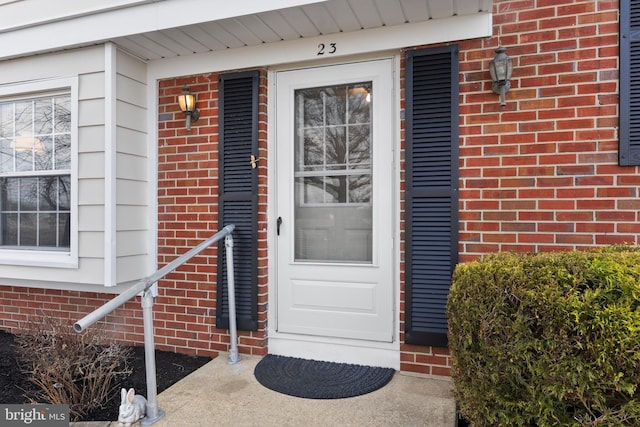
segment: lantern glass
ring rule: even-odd
[[[507,57],[501,58],[496,57],[490,64],[490,71],[491,77],[494,82],[510,80],[513,68],[513,64],[511,59]]]
[[[184,113],[193,112],[195,109],[195,96],[191,94],[186,93],[182,93],[184,94],[178,96],[179,108],[180,106],[181,111],[186,112]]]

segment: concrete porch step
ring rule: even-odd
[[[163,392],[158,397],[159,407],[165,412],[165,416],[152,425],[156,427],[273,426],[346,426],[456,427],[455,401],[451,392],[451,382],[445,379],[431,379],[396,373],[391,382],[381,389],[365,395],[346,399],[318,400],[297,398],[277,393],[262,386],[254,379],[253,372],[260,357],[242,355],[242,360],[234,365],[228,365],[226,353],[221,355]],[[74,423],[73,427],[116,427],[118,422],[98,424]]]

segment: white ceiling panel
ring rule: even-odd
[[[178,53],[167,48],[158,42],[155,41],[156,35],[155,33],[152,34],[134,35],[127,38],[135,44],[146,50],[149,50],[154,56],[158,56],[162,58],[178,56]]]
[[[464,15],[469,14],[476,13],[482,9],[482,0],[456,0],[454,3],[454,9],[458,15]]]
[[[178,44],[182,46],[186,49],[191,53],[201,53],[206,52],[210,50],[206,45],[186,33],[182,29],[176,28],[172,28],[174,29],[162,30],[161,33],[167,38],[173,40]]]
[[[343,32],[349,32],[361,29],[361,26],[353,10],[350,6],[348,2],[328,2],[324,4],[335,21],[338,28]]]
[[[158,44],[179,56],[183,56],[185,55],[195,53],[183,44],[178,41],[175,37],[173,38],[167,35],[162,31],[156,32],[151,40],[155,43]]]
[[[277,33],[282,40],[289,40],[301,37],[299,34],[293,27],[284,17],[279,11],[271,11],[259,15],[260,19],[268,26]]]
[[[267,43],[274,42],[282,40],[281,36],[274,31],[263,19],[257,15],[252,15],[248,16],[243,16],[236,19],[246,27],[251,30],[262,43]]]
[[[222,43],[225,48],[236,48],[245,46],[245,44],[237,37],[233,34],[229,32],[220,24],[225,21],[220,21],[218,22],[211,22],[199,24],[199,27],[217,40]]]
[[[241,41],[243,45],[248,46],[261,44],[264,41],[259,38],[248,28],[241,23],[241,22],[234,18],[225,20],[219,22],[219,25],[235,38]]]
[[[312,37],[320,35],[320,31],[306,14],[302,8],[291,8],[289,9],[285,9],[281,11],[282,16],[286,19],[291,26],[296,30],[300,37]]]
[[[389,26],[399,25],[403,24],[407,22],[407,18],[404,16],[403,11],[400,0],[376,0],[375,3],[378,10],[380,14],[384,20],[384,25]]]
[[[206,22],[115,39],[114,42],[139,57],[149,60],[172,57],[190,54],[271,43],[283,40],[292,40],[329,34],[344,33],[387,26],[397,26],[437,19],[449,18],[458,15],[468,15],[478,13],[490,13],[492,8],[492,0],[328,0],[304,5],[214,21]]]
[[[335,20],[328,11],[324,4],[320,3],[321,4],[314,4],[302,7],[306,16],[311,17],[315,26],[321,34],[332,34],[340,32],[340,29]]]
[[[134,41],[134,36],[130,37],[117,39],[117,43],[119,47],[137,56],[142,57],[145,59],[150,60],[161,59],[168,56],[164,56],[159,52],[155,51],[146,46],[139,44]]]
[[[363,29],[379,27],[383,25],[383,20],[380,16],[373,0],[350,0],[349,2],[354,11],[357,18],[360,24]]]
[[[428,6],[428,1],[424,0],[406,0],[401,2],[404,13],[406,18],[408,22],[422,22],[431,19],[431,17]]]
[[[430,19],[436,19],[450,17],[455,15],[454,6],[452,0],[428,0],[428,6],[430,13]]]
[[[181,27],[181,31],[193,38],[205,46],[211,51],[225,49],[226,47],[224,44],[201,28],[199,25],[191,25],[186,27]]]

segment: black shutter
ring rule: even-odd
[[[234,240],[234,274],[237,323],[238,329],[256,331],[257,327],[257,214],[258,201],[257,169],[252,169],[250,161],[251,155],[258,156],[258,71],[226,74],[219,77],[219,221],[220,227],[235,223]],[[226,254],[224,242],[220,243],[219,250],[216,327],[227,330],[229,324]]]
[[[457,262],[458,222],[458,46],[448,46],[429,49],[409,51],[406,57],[406,109],[405,113],[406,137],[406,267],[405,342],[411,344],[447,346],[447,328],[446,305],[453,270]]]
[[[640,1],[621,0],[620,6],[620,124],[619,163],[623,166],[631,166],[640,165]]]

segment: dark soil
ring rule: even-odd
[[[0,330],[0,404],[15,404],[28,403],[29,399],[25,397],[26,391],[32,389],[32,385],[20,370],[16,360],[14,342],[14,335]],[[157,393],[161,392],[211,360],[209,357],[197,357],[156,350],[156,365]],[[133,373],[121,380],[122,387],[128,388],[133,387],[138,394],[146,395],[146,386],[144,356],[144,347],[132,347],[132,356],[129,363]],[[104,407],[93,411],[81,420],[83,421],[117,421],[120,401],[119,387]]]

